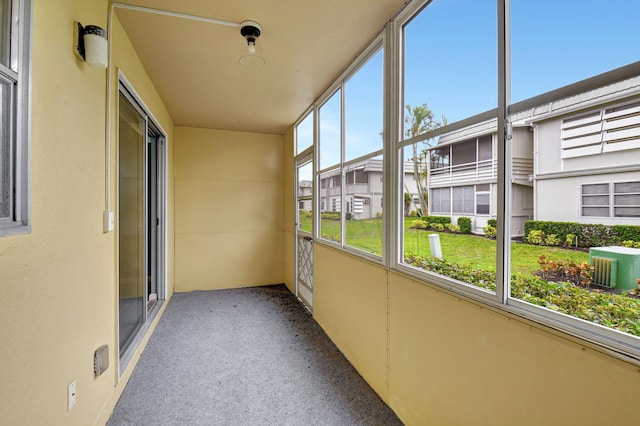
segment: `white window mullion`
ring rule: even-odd
[[[508,107],[511,101],[510,92],[511,88],[510,71],[510,22],[509,0],[497,0],[498,17],[497,21],[498,29],[498,101],[497,116],[498,170],[497,224],[496,249],[496,295],[499,303],[506,304],[510,296],[510,247],[511,239],[510,226],[511,212],[510,208],[511,186],[511,128],[508,122]]]

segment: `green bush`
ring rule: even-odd
[[[449,232],[456,233],[461,233],[460,226],[452,223],[448,223],[450,224],[446,224],[445,227]]]
[[[321,216],[321,219],[340,220],[341,216],[341,213],[339,212],[322,212],[320,216]]]
[[[624,247],[633,248],[640,248],[640,241],[626,240],[627,241],[623,241],[621,245]]]
[[[568,235],[573,235],[572,245],[575,244],[575,236],[578,236],[578,247],[592,247],[618,245],[627,240],[640,241],[640,226],[624,225],[611,226],[596,224],[581,224],[573,222],[531,221],[525,221],[525,235],[529,235],[532,230],[542,231],[546,235],[555,234],[561,242],[566,243]]]
[[[416,210],[411,210],[409,213],[409,217],[417,217],[417,214]]]
[[[445,225],[444,224],[432,222],[433,223],[429,223],[429,228],[438,231],[444,231],[445,227]]]
[[[483,231],[486,237],[493,239],[495,239],[497,235],[497,231],[496,228],[490,225],[488,225],[483,228]]]
[[[640,226],[622,225],[613,226],[613,230],[617,237],[622,241],[626,241],[630,240],[640,242]]]
[[[511,279],[511,296],[527,302],[637,336],[640,336],[640,325],[637,320],[640,316],[640,300],[623,295],[594,292],[570,283],[558,283],[531,276],[513,275]],[[469,266],[462,266],[448,261],[435,258],[425,258],[409,254],[404,258],[407,264],[453,278],[457,280],[490,290],[495,290],[495,273],[476,269]]]
[[[531,230],[530,232],[526,234],[526,241],[532,244],[541,245],[543,244],[545,236],[544,232],[540,230]]]
[[[497,220],[495,219],[489,219],[487,223],[488,225],[494,227],[492,228],[497,228]]]
[[[428,223],[438,223],[444,225],[451,223],[451,218],[447,216],[423,216],[422,219],[426,221]]]
[[[457,221],[457,223],[460,228],[460,232],[464,234],[470,234],[472,231],[472,223],[471,218],[467,217],[459,217]]]
[[[569,234],[571,233],[567,234],[566,233],[564,245],[566,247],[571,247],[575,244],[576,238],[577,237],[573,234]]]
[[[346,220],[350,220],[354,217],[353,216],[351,212],[346,212],[345,214],[345,218]]]
[[[557,235],[553,234],[549,234],[551,235],[547,235],[544,240],[544,245],[549,246],[558,246],[560,243],[560,239]]]
[[[411,222],[411,228],[418,229],[422,229],[424,230],[429,228],[429,224],[426,221],[418,219]]]

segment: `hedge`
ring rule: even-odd
[[[460,232],[464,234],[471,234],[472,232],[472,223],[471,218],[467,217],[459,217],[457,221],[457,223],[460,228]]]
[[[579,318],[640,337],[640,300],[622,295],[589,291],[572,283],[564,282],[558,283],[544,280],[534,276],[512,275],[511,282],[511,296],[520,300]],[[407,264],[441,274],[472,285],[490,290],[495,290],[495,273],[487,271],[475,269],[470,266],[462,266],[455,263],[435,258],[426,258],[410,254],[404,257]]]
[[[561,242],[565,242],[567,234],[571,234],[578,237],[578,247],[595,247],[602,246],[621,245],[623,241],[640,241],[640,226],[624,225],[620,225],[610,226],[598,224],[583,224],[571,222],[536,221],[532,220],[525,222],[524,230],[526,235],[535,230],[541,231],[546,235],[556,235]]]
[[[451,223],[451,218],[447,216],[424,216],[420,218],[420,219],[428,223],[429,224],[434,223],[438,223],[444,225]]]

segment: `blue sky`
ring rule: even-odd
[[[512,101],[516,102],[636,61],[640,60],[640,0],[511,0],[511,19]],[[450,123],[496,107],[497,69],[496,0],[435,0],[406,26],[406,58],[405,104],[418,105],[426,102],[438,118],[444,114]]]
[[[636,61],[640,60],[640,0],[511,0],[511,39],[512,102],[516,102]],[[496,0],[435,0],[405,27],[405,103],[414,106],[427,103],[438,119],[444,115],[450,123],[495,108],[497,104],[497,23]],[[382,58],[379,53],[346,84],[346,155],[348,160],[381,148],[382,98],[381,74]],[[324,139],[320,143],[320,168],[339,162],[339,104],[336,97],[320,111],[321,129]]]

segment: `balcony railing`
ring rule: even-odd
[[[430,170],[430,185],[441,184],[463,183],[484,180],[491,180],[497,178],[497,161],[493,159],[476,162],[454,165],[436,168]]]

